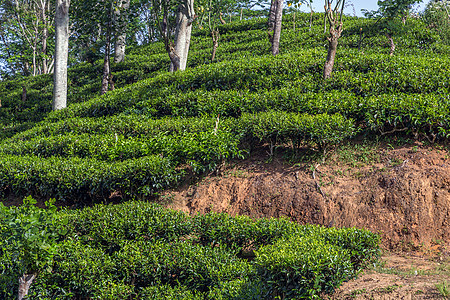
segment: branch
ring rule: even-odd
[[[408,130],[408,129],[406,126],[405,128],[399,129],[394,128],[393,130],[385,132],[385,131],[380,130],[381,135],[392,134],[390,133],[400,132]]]
[[[312,175],[315,182],[316,186],[320,193],[325,199],[326,197],[326,196],[322,190],[319,184],[316,179],[315,172],[320,165],[321,164],[317,164],[314,169]]]

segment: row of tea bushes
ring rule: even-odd
[[[394,128],[408,130],[416,134],[435,135],[446,138],[449,127],[447,117],[450,107],[448,93],[391,93],[368,96],[359,95],[348,91],[308,92],[303,83],[297,87],[294,82],[293,86],[272,90],[263,90],[258,92],[240,91],[215,91],[209,92],[200,90],[184,93],[178,93],[164,97],[155,97],[136,103],[130,108],[126,109],[125,114],[138,115],[143,118],[148,117],[159,118],[167,116],[196,117],[203,115],[211,115],[225,117],[239,117],[244,113],[254,113],[275,110],[300,113],[317,114],[325,113],[332,114],[338,113],[348,118],[354,119],[358,125],[367,130],[388,131]],[[118,101],[110,103],[97,102],[91,105],[87,104],[67,111],[63,113],[51,114],[48,121],[66,120],[77,115],[86,116],[108,115],[118,113],[117,109],[122,110],[125,103]]]
[[[297,30],[291,30],[293,14],[287,14],[284,20],[284,30],[281,43],[282,54],[279,60],[300,60],[296,63],[279,64],[270,54],[270,48],[265,30],[267,18],[254,18],[218,26],[221,34],[217,56],[218,63],[210,64],[211,47],[210,32],[206,29],[199,29],[194,31],[189,60],[189,68],[194,74],[200,65],[199,76],[203,76],[204,80],[196,78],[177,80],[177,88],[170,88],[170,93],[159,91],[158,96],[164,96],[175,93],[178,86],[186,91],[201,88],[206,90],[217,89],[248,89],[253,92],[260,88],[275,89],[284,86],[277,76],[266,76],[273,73],[269,66],[263,64],[258,60],[267,60],[282,72],[279,76],[288,82],[301,81],[305,90],[316,91],[335,89],[349,91],[363,96],[397,92],[420,93],[433,91],[448,92],[448,63],[446,58],[431,57],[423,48],[434,49],[441,45],[435,35],[418,20],[408,20],[407,27],[395,38],[398,45],[396,56],[392,58],[381,54],[387,43],[380,26],[370,20],[345,16],[345,30],[341,38],[335,70],[335,74],[339,79],[323,86],[319,77],[324,60],[322,15],[313,14],[313,29],[309,31],[310,14],[296,13]],[[2,102],[0,113],[0,125],[8,129],[0,133],[0,138],[12,136],[17,131],[31,127],[33,123],[40,121],[49,113],[51,108],[52,78],[49,74],[6,81],[0,81],[0,98]],[[125,62],[112,65],[116,89],[165,73],[169,60],[162,43],[152,43],[131,49]],[[82,63],[69,69],[69,105],[98,97],[102,64],[102,59],[91,63]],[[364,53],[354,50],[359,43],[360,27],[364,32],[364,39],[362,45]],[[252,74],[251,69],[240,70],[238,65],[247,65],[258,70],[259,74]],[[153,93],[146,94],[140,93],[141,100],[154,97]],[[151,80],[146,89],[152,90],[158,85]],[[27,91],[27,101],[21,101],[24,86]],[[122,103],[125,107],[139,100],[128,100]],[[224,70],[224,76],[220,76],[220,70]],[[345,71],[339,76],[339,70]],[[365,64],[372,64],[369,69]],[[378,80],[370,80],[372,76]],[[235,60],[239,63],[229,63]],[[313,76],[307,72],[319,75]],[[315,55],[304,54],[310,52]],[[133,98],[134,94],[128,91]],[[116,113],[112,110],[108,113]]]
[[[52,272],[42,270],[31,287],[29,299],[67,299],[80,298],[103,299],[272,299],[276,297],[287,299],[309,298],[333,292],[342,282],[355,277],[364,266],[376,260],[379,254],[379,236],[366,230],[351,228],[336,229],[310,225],[303,226],[284,219],[254,219],[244,216],[233,217],[225,214],[209,213],[204,215],[190,216],[180,212],[165,209],[159,205],[138,201],[132,201],[117,205],[99,205],[79,210],[61,210],[44,226],[50,235],[59,222],[52,222],[55,218],[66,224],[64,234],[55,238],[58,245],[56,254],[44,267]],[[17,292],[17,280],[11,280],[22,275],[21,259],[9,260],[12,256],[24,254],[11,252],[10,243],[0,240],[0,296],[4,299],[14,299]],[[16,208],[1,208],[1,220],[7,220]],[[17,218],[27,218],[26,213]],[[27,237],[18,236],[17,240]],[[1,226],[10,226],[8,222]]]
[[[363,56],[354,51],[343,53],[344,58],[337,63],[333,78],[326,81],[320,80],[321,62],[321,53],[313,49],[296,56],[288,55],[273,58],[269,56],[249,60],[243,59],[232,62],[226,62],[200,67],[175,74],[162,74],[154,78],[148,79],[80,104],[74,105],[63,111],[51,113],[47,120],[54,121],[72,117],[97,117],[118,114],[123,112],[152,114],[157,117],[174,114],[195,116],[201,113],[212,111],[215,106],[222,107],[222,99],[230,106],[238,107],[242,104],[240,99],[248,97],[250,101],[263,102],[256,96],[263,93],[267,103],[277,96],[277,91],[281,89],[287,91],[296,98],[302,98],[304,94],[315,94],[318,99],[327,94],[336,94],[351,95],[361,102],[367,97],[376,97],[380,95],[403,94],[423,94],[439,96],[448,94],[449,88],[448,72],[445,71],[450,64],[444,59],[407,56],[399,58],[393,58],[387,61],[383,55],[369,55]],[[195,108],[199,103],[208,106]],[[238,103],[234,104],[233,99],[237,96]],[[289,104],[290,99],[284,99],[285,104]],[[220,114],[219,109],[214,110]]]
[[[145,196],[176,184],[179,174],[174,169],[181,171],[189,164],[194,173],[201,173],[214,170],[221,162],[233,158],[242,158],[258,142],[262,143],[271,142],[273,147],[290,141],[294,146],[307,145],[323,147],[337,143],[354,135],[356,131],[354,122],[339,115],[312,115],[271,111],[257,114],[245,114],[239,119],[223,119],[215,118],[148,120],[140,123],[136,128],[129,127],[131,122],[119,122],[110,128],[111,122],[102,123],[102,119],[75,119],[57,122],[55,128],[48,124],[34,128],[0,144],[2,155],[0,159],[0,191],[3,196],[10,194],[22,195],[29,193],[39,196],[70,200],[99,199],[107,199],[112,193],[119,191],[124,196],[132,195]],[[129,116],[128,121],[139,123],[139,118]],[[127,136],[116,134],[120,130],[131,134]],[[100,132],[93,135],[88,133],[95,128]]]
[[[94,159],[71,157],[64,158],[58,157],[43,158],[36,156],[25,156],[3,155],[0,159],[0,199],[10,194],[19,195],[30,194],[47,198],[53,197],[61,200],[84,201],[92,201],[102,199],[108,199],[113,192],[120,192],[127,197],[138,195],[149,195],[175,184],[181,176],[180,171],[175,169],[173,165],[169,160],[158,155],[110,163]]]

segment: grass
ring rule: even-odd
[[[354,142],[349,142],[338,147],[335,150],[333,161],[348,165],[352,167],[362,167],[370,164],[379,163],[381,159],[380,152],[380,143],[377,141],[364,140],[364,141],[360,143]]]
[[[450,284],[446,281],[442,281],[444,282],[435,285],[441,296],[445,299],[450,299]]]
[[[367,291],[364,287],[363,289],[357,289],[352,291],[349,296],[352,298],[356,298],[359,295],[367,293]]]

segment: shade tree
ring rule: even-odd
[[[328,23],[329,27],[329,33],[327,37],[328,45],[328,50],[323,72],[323,78],[325,79],[330,78],[333,69],[335,58],[337,52],[338,40],[342,34],[343,28],[342,15],[343,17],[343,11],[345,4],[345,0],[336,0],[335,2],[332,0],[325,0],[325,6],[324,4],[325,14],[325,24]]]
[[[9,71],[14,74],[29,75],[35,76],[41,74],[46,74],[51,72],[53,67],[53,59],[52,55],[53,41],[53,26],[54,0],[2,0],[0,3],[0,53],[2,53],[2,62]]]
[[[229,11],[236,7],[237,3],[235,0],[199,0],[197,3],[198,25],[199,23],[200,28],[207,27],[210,32],[212,40],[212,48],[211,61],[214,61],[216,54],[217,49],[219,45],[220,33],[218,28],[219,24],[225,24],[226,22],[222,17],[225,11]]]
[[[398,33],[405,29],[406,20],[412,7],[416,4],[421,2],[421,0],[378,0],[378,6],[379,6],[378,10],[372,11],[362,10],[365,16],[369,18],[377,19],[376,23],[380,22],[386,36],[388,40],[390,47],[390,55],[393,56],[396,46],[393,36]]]
[[[193,21],[196,17],[194,9],[194,0],[151,0],[152,17],[153,17],[163,43],[170,60],[169,72],[174,72],[180,70],[185,70],[189,51]]]

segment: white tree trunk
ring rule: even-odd
[[[274,55],[278,55],[279,53],[279,48],[281,33],[282,22],[283,8],[283,0],[276,0],[277,2],[276,6],[275,19],[272,44],[272,54]]]
[[[116,63],[123,62],[125,58],[126,38],[126,27],[127,22],[126,18],[128,9],[130,5],[130,0],[123,0],[120,5],[120,9],[115,12],[115,20],[119,23],[117,27],[117,33],[114,48],[114,62]]]
[[[187,65],[188,52],[189,52],[191,36],[192,29],[192,25],[190,24],[188,24],[185,34],[185,44],[184,49],[180,62],[180,70],[185,70]]]
[[[56,35],[55,42],[55,52],[54,75],[53,101],[52,106],[53,110],[65,108],[67,104],[67,73],[68,51],[69,29],[69,13],[70,0],[57,0],[55,18],[55,31]]]
[[[175,59],[170,59],[172,60],[170,68],[171,72],[179,70],[185,70],[187,62],[187,60],[190,44],[192,25],[195,13],[194,12],[194,0],[186,0],[178,7],[177,18],[177,23],[175,35],[175,43],[174,52]]]
[[[23,274],[23,276],[19,278],[19,279],[18,300],[21,300],[25,298],[28,294],[29,289],[32,283],[36,277],[36,274]]]

